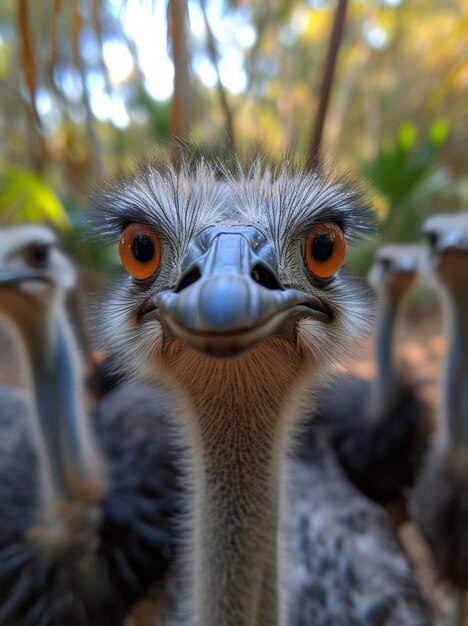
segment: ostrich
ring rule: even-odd
[[[410,512],[432,550],[436,567],[440,578],[448,580],[459,590],[466,590],[468,586],[468,545],[466,539],[466,530],[468,526],[468,267],[468,212],[433,216],[424,223],[422,231],[428,243],[427,269],[434,280],[443,301],[448,341],[448,347],[442,384],[439,427],[435,443],[427,454],[410,503]]]
[[[428,408],[418,396],[416,390],[406,380],[401,367],[396,361],[394,353],[396,323],[406,301],[417,280],[421,246],[405,244],[388,244],[379,249],[369,275],[369,281],[377,293],[378,300],[377,326],[375,344],[376,377],[371,381],[345,375],[335,376],[333,390],[323,397],[318,413],[312,418],[329,426],[332,444],[342,465],[351,481],[368,497],[382,504],[406,500],[406,490],[412,483],[426,445],[428,426]],[[302,456],[309,454],[306,437],[300,450]]]
[[[170,401],[167,393],[142,384],[129,386],[112,392],[93,408],[92,418],[88,424],[82,393],[77,350],[64,306],[65,292],[74,284],[75,272],[70,262],[58,248],[56,236],[46,227],[25,225],[0,229],[0,314],[6,317],[17,334],[30,369],[30,378],[34,401],[30,403],[8,388],[0,388],[0,425],[2,430],[0,449],[0,623],[4,626],[115,626],[122,624],[129,607],[146,593],[152,583],[158,584],[162,595],[174,546],[171,517],[178,510],[174,482],[175,470],[169,451],[166,430],[162,418],[169,413]]]
[[[361,195],[350,183],[290,169],[286,163],[270,171],[259,161],[233,171],[202,159],[183,159],[176,169],[160,156],[96,194],[93,203],[97,234],[118,240],[121,260],[128,273],[106,298],[105,328],[121,367],[132,375],[160,375],[174,391],[180,408],[173,416],[186,444],[190,508],[185,578],[188,582],[187,605],[181,608],[188,623],[206,626],[255,626],[352,624],[430,624],[429,614],[386,515],[349,485],[323,442],[317,438],[316,457],[308,463],[286,460],[300,429],[301,400],[312,380],[321,380],[328,365],[348,352],[365,325],[368,304],[360,284],[340,271],[347,241],[367,231],[370,214],[363,205]],[[289,566],[283,555],[292,554]]]

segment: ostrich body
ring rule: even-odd
[[[0,391],[0,420],[2,429],[0,507],[0,623],[5,626],[116,626],[122,622],[130,606],[144,595],[152,583],[163,584],[167,575],[174,541],[171,532],[171,515],[175,513],[174,471],[162,416],[168,415],[170,403],[167,394],[144,385],[134,385],[114,391],[93,408],[91,419],[87,421],[82,397],[77,350],[64,308],[65,291],[74,283],[74,269],[58,249],[55,235],[45,227],[21,226],[0,230],[0,313],[8,318],[22,343],[30,373],[34,401],[32,405],[7,388]]]
[[[323,181],[316,174],[288,173],[286,165],[275,172],[262,171],[262,164],[254,163],[246,175],[240,171],[232,175],[205,162],[185,163],[177,171],[162,160],[142,167],[140,173],[104,190],[94,201],[100,233],[120,237],[121,258],[131,276],[123,278],[120,288],[115,288],[105,324],[111,337],[120,336],[118,350],[123,369],[161,375],[177,394],[181,409],[176,418],[188,449],[191,506],[188,577],[190,592],[188,623],[206,626],[279,626],[290,622],[288,609],[295,596],[287,584],[288,570],[283,558],[286,515],[281,516],[289,491],[284,471],[302,413],[300,403],[312,378],[320,379],[329,361],[340,359],[361,331],[367,303],[362,290],[350,277],[345,278],[331,262],[340,250],[342,233],[347,238],[365,231],[368,215],[357,192],[344,183]],[[405,577],[398,567],[392,570],[394,588],[401,584],[399,601],[406,602],[403,590],[410,570],[406,562]],[[428,623],[424,607],[414,610],[408,624]],[[312,609],[306,623],[325,625],[326,608],[322,618]],[[337,546],[331,547],[329,568],[336,568]],[[403,560],[394,535],[392,546]],[[295,516],[297,503],[291,501],[291,515]],[[350,615],[352,610],[343,603],[343,614]],[[390,570],[394,553],[388,556]]]
[[[428,270],[435,281],[443,301],[448,346],[442,383],[439,427],[435,443],[427,455],[411,501],[411,514],[431,547],[439,576],[450,581],[454,586],[465,591],[468,587],[468,546],[466,531],[468,523],[468,213],[434,216],[425,222],[422,230],[428,241]]]
[[[406,381],[401,365],[397,363],[394,352],[396,324],[406,301],[417,280],[419,260],[421,253],[421,246],[404,244],[388,244],[379,249],[369,275],[369,281],[377,293],[378,302],[375,349],[376,374],[373,380],[369,381],[343,374],[334,378],[333,390],[324,397],[318,412],[312,417],[329,427],[332,444],[342,465],[351,481],[366,495],[378,503],[387,504],[402,498],[406,500],[406,490],[412,485],[426,444],[428,427],[428,408],[418,396],[415,388]],[[300,450],[302,456],[309,454],[306,438]]]
[[[286,577],[286,586],[290,593],[290,618],[287,623],[296,626],[368,626],[430,625],[432,621],[427,605],[422,596],[417,582],[386,513],[382,508],[363,496],[347,479],[325,437],[316,436],[315,445],[308,447],[313,457],[309,462],[293,460],[288,470],[293,478],[290,499],[291,510],[286,533],[292,566]]]

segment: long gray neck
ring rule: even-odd
[[[225,361],[213,366],[206,361],[181,368],[178,377],[184,389],[189,390],[188,401],[191,416],[187,441],[192,450],[191,476],[195,477],[192,503],[195,526],[190,562],[194,562],[192,600],[196,608],[196,623],[205,626],[276,626],[283,624],[279,558],[279,529],[282,500],[281,479],[285,454],[289,439],[285,416],[287,398],[297,392],[300,367],[298,362],[283,366],[268,354],[256,360],[256,369],[236,365],[243,360]]]
[[[454,291],[445,294],[445,313],[448,336],[448,349],[443,377],[442,394],[441,400],[442,420],[440,431],[440,442],[444,445],[454,447],[462,447],[468,451],[468,300],[465,292]]]
[[[202,436],[204,453],[204,470],[197,486],[197,515],[203,522],[197,531],[198,559],[197,574],[200,597],[200,623],[209,626],[230,625],[278,624],[279,611],[277,557],[277,542],[279,515],[279,483],[280,461],[279,450],[272,449],[271,443],[275,436],[273,423],[266,423],[263,431],[257,427],[251,432],[252,421],[260,421],[259,407],[253,405],[248,415],[239,407],[233,407],[228,423],[214,435],[213,431]],[[202,421],[219,419],[219,415],[204,414]]]
[[[391,295],[384,292],[379,299],[375,345],[375,353],[377,369],[372,385],[372,392],[371,396],[372,408],[371,414],[378,420],[383,418],[392,407],[398,398],[401,382],[395,360],[394,348],[395,342],[396,321],[406,294]]]
[[[45,501],[45,510],[53,514],[58,503],[84,498],[92,502],[99,498],[103,490],[103,478],[99,459],[90,437],[87,421],[83,411],[79,364],[74,338],[65,316],[62,302],[51,302],[50,308],[38,306],[33,315],[24,320],[18,317],[15,322],[24,342],[24,346],[31,368],[31,380],[35,401],[33,426],[40,462],[40,469]]]

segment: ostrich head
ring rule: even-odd
[[[443,289],[453,290],[462,289],[464,284],[466,293],[466,279],[468,268],[468,212],[441,214],[429,218],[423,225],[421,231],[428,244],[428,269]]]
[[[34,328],[39,313],[47,310],[57,302],[62,303],[66,291],[74,286],[76,281],[76,273],[71,263],[59,250],[57,237],[52,230],[43,226],[33,224],[7,227],[0,230],[0,286],[2,286],[0,311],[16,322],[21,317],[27,326]]]
[[[120,252],[129,274],[116,288],[111,302],[104,311],[105,331],[111,348],[120,354],[124,369],[145,373],[154,366],[163,368],[184,358],[201,359],[209,367],[225,366],[229,357],[241,357],[228,362],[234,368],[248,362],[257,349],[277,349],[321,369],[331,361],[340,359],[366,326],[367,302],[361,284],[339,271],[343,262],[346,242],[367,231],[370,213],[363,204],[359,191],[347,181],[330,181],[312,173],[289,173],[287,165],[272,173],[256,161],[247,172],[239,170],[236,175],[203,162],[183,165],[178,172],[161,159],[138,169],[138,173],[110,186],[95,198],[100,233],[121,237]]]
[[[178,393],[184,408],[179,421],[191,454],[193,491],[193,599],[196,618],[205,625],[279,624],[277,536],[282,462],[296,421],[292,405],[313,376],[320,376],[334,360],[341,360],[367,324],[367,302],[360,284],[342,272],[346,243],[367,230],[370,215],[358,191],[349,182],[325,179],[317,174],[289,170],[287,165],[271,171],[256,161],[246,171],[239,167],[234,174],[204,162],[184,163],[177,171],[162,160],[141,167],[134,177],[129,176],[96,196],[98,228],[120,240],[120,255],[128,274],[114,290],[112,300],[105,308],[108,345],[118,353],[123,369],[163,376]]]
[[[414,286],[418,278],[420,259],[422,252],[421,246],[413,244],[388,244],[383,246],[377,251],[374,263],[369,273],[368,280],[373,287],[382,297],[385,295],[393,299],[397,298],[408,293]]]

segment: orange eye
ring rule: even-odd
[[[144,280],[156,273],[160,263],[160,245],[159,240],[154,230],[149,226],[136,223],[132,223],[126,227],[121,236],[119,247],[119,252],[121,261],[127,272],[137,279]]]
[[[318,225],[313,228],[308,236],[306,244],[306,262],[311,272],[320,278],[329,278],[338,271],[344,260],[346,245],[344,235],[342,230],[338,224],[330,222]]]

